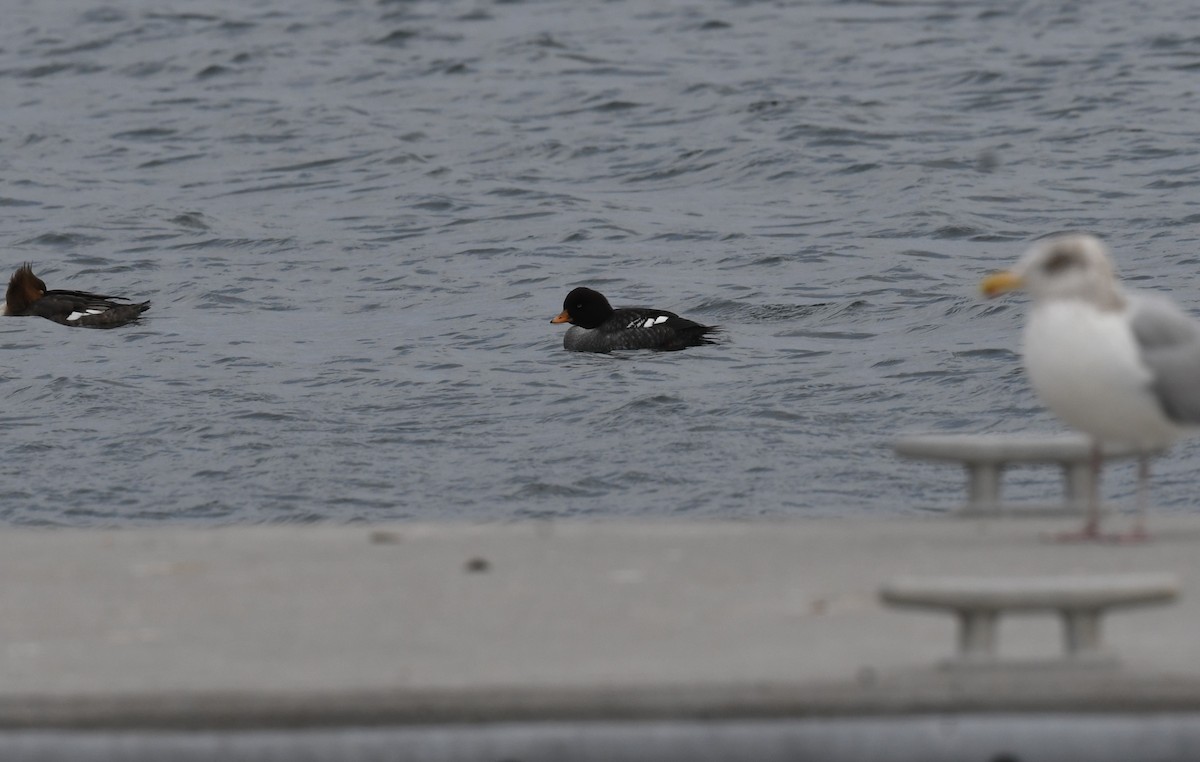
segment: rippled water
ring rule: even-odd
[[[112,331],[70,330],[37,318],[0,320],[5,521],[80,525],[581,516],[763,516],[894,514],[948,508],[962,490],[959,472],[895,460],[887,443],[899,431],[1045,431],[1059,428],[1033,399],[1015,355],[1023,303],[983,304],[974,292],[980,275],[1017,257],[1032,239],[1062,229],[1090,229],[1112,242],[1124,273],[1197,307],[1199,7],[1190,2],[614,2],[354,1],[115,3],[25,0],[10,7],[0,31],[3,268],[30,260],[50,286],[115,292],[155,302],[142,324]],[[676,353],[585,356],[561,350],[563,327],[550,324],[569,288],[586,283],[619,303],[661,307],[725,327],[723,344]],[[1174,510],[1192,510],[1197,446],[1184,444],[1158,465],[1156,500]],[[1017,494],[1035,494],[1058,479],[1036,471],[1022,477]],[[1127,499],[1133,486],[1128,470],[1116,469],[1108,493]]]

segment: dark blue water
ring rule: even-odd
[[[90,525],[551,517],[728,517],[897,514],[949,508],[961,492],[958,471],[895,460],[887,443],[902,431],[1058,431],[1033,397],[1015,355],[1024,302],[982,303],[975,291],[981,274],[1012,262],[1035,237],[1067,229],[1091,230],[1111,242],[1126,277],[1199,308],[1200,7],[1190,2],[626,2],[354,1],[119,3],[28,0],[10,5],[0,29],[0,219],[4,275],[28,259],[51,287],[97,290],[155,302],[142,324],[112,331],[71,330],[37,318],[0,320],[2,519],[18,523]],[[667,354],[579,355],[561,350],[563,327],[548,323],[573,285],[592,285],[618,303],[657,306],[725,327],[723,344]],[[1168,510],[1194,510],[1196,445],[1182,444],[1157,465],[1155,501]],[[1058,476],[1034,471],[1020,478],[1016,495],[1040,495]],[[1129,471],[1116,468],[1106,491],[1119,500],[1133,492]]]

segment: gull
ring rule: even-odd
[[[1163,295],[1122,289],[1105,245],[1092,235],[1070,234],[1043,240],[1022,256],[1011,270],[992,274],[983,280],[980,288],[989,299],[1019,288],[1029,293],[1033,302],[1023,334],[1022,360],[1033,390],[1052,413],[1091,438],[1092,489],[1083,531],[1063,538],[1141,540],[1146,538],[1145,522],[1150,455],[1171,445],[1190,428],[1200,425],[1200,324]],[[1099,480],[1104,445],[1128,445],[1139,451],[1136,519],[1131,532],[1110,538],[1100,534]]]

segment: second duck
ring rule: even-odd
[[[143,312],[149,309],[151,302],[129,303],[127,298],[72,290],[48,290],[44,281],[33,273],[31,265],[25,262],[11,277],[7,290],[3,315],[8,316],[39,316],[60,324],[73,327],[110,328],[127,324],[136,321]]]

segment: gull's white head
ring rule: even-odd
[[[1057,299],[1074,299],[1088,302],[1102,310],[1120,309],[1124,302],[1107,249],[1100,240],[1091,235],[1073,234],[1051,238],[1038,243],[1022,256],[1012,270],[991,274],[981,284],[982,292],[990,298],[1009,291],[1020,289],[1029,292],[1035,302]]]

